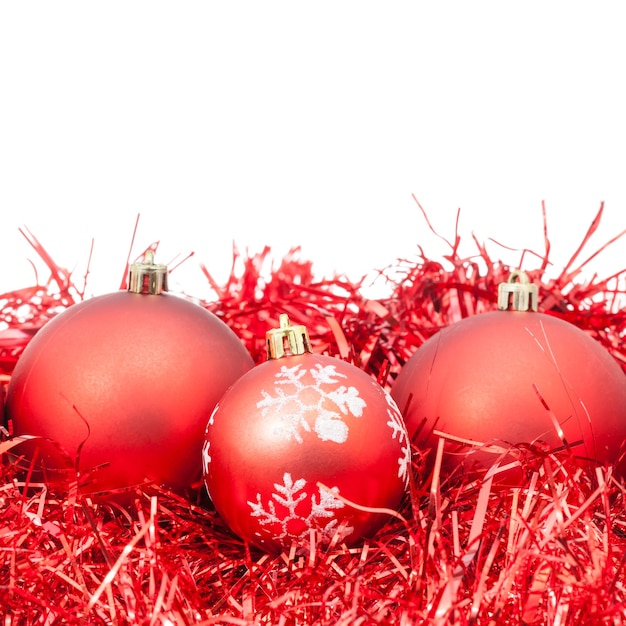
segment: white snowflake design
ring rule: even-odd
[[[388,408],[387,412],[389,417],[387,424],[392,430],[392,440],[398,438],[401,445],[401,455],[398,460],[398,477],[404,481],[405,486],[408,486],[409,480],[409,473],[411,462],[411,448],[408,433],[404,419],[396,403],[391,396],[391,395],[385,392],[388,404]]]
[[[306,416],[313,415],[313,430],[322,441],[331,441],[342,444],[348,439],[349,429],[342,416],[362,417],[366,405],[357,388],[338,384],[340,380],[348,376],[337,372],[335,365],[323,365],[316,363],[314,368],[309,369],[299,364],[293,367],[282,366],[275,378],[275,396],[262,389],[263,399],[258,402],[257,406],[265,416],[271,409],[281,416],[277,430],[288,440],[292,438],[299,443],[303,442],[302,431],[311,432],[311,425]],[[306,389],[314,389],[318,395],[316,402],[307,405],[302,399],[302,392]],[[313,384],[305,384],[302,379],[308,372],[314,380]],[[323,385],[339,385],[334,390],[326,391]],[[334,405],[335,410],[328,409],[328,400]]]
[[[210,449],[210,441],[206,438],[202,447],[202,462],[203,474],[204,476],[208,475],[209,470],[209,466],[211,462]]]
[[[215,407],[208,421],[207,426],[205,430],[205,439],[202,448],[202,462],[203,472],[206,477],[209,471],[209,466],[211,462],[210,449],[210,440],[208,436],[208,431],[210,427],[214,424],[214,417],[219,407],[219,402]]]
[[[258,518],[261,526],[275,525],[281,529],[279,533],[277,528],[270,533],[275,540],[280,541],[290,537],[303,545],[309,541],[309,533],[312,528],[319,531],[323,542],[330,542],[339,531],[341,540],[351,534],[355,528],[344,524],[340,529],[334,511],[345,507],[344,503],[336,497],[339,492],[337,486],[329,490],[323,489],[318,489],[318,499],[314,493],[310,498],[311,505],[310,512],[305,516],[299,515],[296,510],[300,504],[306,501],[308,497],[306,489],[307,482],[303,477],[294,481],[290,473],[283,473],[283,484],[274,483],[275,492],[271,494],[271,499],[267,501],[267,509],[262,501],[261,494],[256,493],[256,502],[247,501],[252,511],[251,516]],[[298,535],[293,535],[289,530],[289,523],[296,520],[304,522],[306,528]],[[282,516],[277,512],[276,503],[286,510]]]

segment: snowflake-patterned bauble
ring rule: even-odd
[[[203,453],[203,471],[206,488],[216,510],[234,532],[246,541],[268,551],[305,548],[312,542],[327,546],[335,543],[351,545],[373,535],[389,518],[389,510],[397,510],[407,489],[411,459],[408,435],[402,416],[390,395],[373,379],[358,367],[336,358],[311,353],[306,327],[289,325],[287,315],[281,315],[280,328],[268,331],[268,360],[243,375],[224,395],[213,412],[207,425]]]
[[[441,477],[475,470],[483,477],[488,471],[495,472],[495,483],[503,486],[518,485],[534,472],[542,454],[561,451],[576,456],[580,464],[605,466],[616,464],[613,469],[616,474],[625,475],[626,463],[619,458],[626,436],[626,377],[617,362],[601,344],[575,325],[549,314],[537,312],[537,288],[523,271],[515,271],[498,289],[498,310],[469,317],[449,326],[427,340],[405,364],[392,386],[391,393],[404,415],[410,435],[418,448],[429,451],[431,466],[440,440],[445,442],[441,468]]]

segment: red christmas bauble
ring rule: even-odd
[[[495,482],[516,483],[524,478],[523,459],[532,457],[536,451],[547,452],[569,447],[573,455],[601,465],[617,463],[626,434],[626,374],[604,347],[576,326],[551,315],[525,310],[527,299],[537,297],[526,277],[522,283],[514,282],[520,274],[513,272],[511,282],[500,285],[499,310],[466,318],[442,330],[421,345],[403,367],[392,386],[391,393],[404,415],[410,436],[418,448],[430,451],[431,462],[442,432],[446,441],[442,465],[443,476],[460,469],[489,470],[497,460],[499,467],[518,462],[517,467],[500,475]],[[516,310],[506,310],[510,292],[523,300]],[[524,289],[530,289],[530,294],[523,295]]]
[[[225,389],[254,365],[253,359],[233,331],[216,316],[195,303],[166,292],[167,267],[154,264],[150,255],[145,263],[132,265],[129,290],[94,297],[69,307],[46,324],[28,344],[17,363],[7,391],[6,410],[15,435],[33,435],[38,438],[17,448],[50,481],[77,477],[68,470],[77,469],[82,493],[111,495],[112,491],[153,482],[181,492],[202,480],[200,457],[206,422]]]
[[[312,531],[316,536],[315,541],[325,545],[335,541],[351,544],[370,536],[389,519],[389,514],[353,507],[396,509],[406,491],[411,458],[407,431],[400,412],[388,393],[364,371],[340,359],[311,353],[305,327],[290,325],[283,314],[280,328],[268,333],[268,360],[245,374],[223,396],[208,422],[203,453],[203,466],[206,488],[216,510],[235,533],[245,540],[268,551],[308,546]],[[284,353],[282,339],[289,338],[290,349]]]

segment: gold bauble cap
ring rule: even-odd
[[[280,328],[272,329],[266,332],[267,356],[268,359],[278,359],[286,356],[295,355],[299,355],[312,352],[308,332],[306,327],[302,325],[290,325],[288,315],[286,314],[280,314],[279,319]]]
[[[157,295],[168,290],[168,269],[166,265],[154,263],[154,252],[148,249],[145,253],[143,262],[136,262],[130,265],[128,287],[128,291],[134,293]]]
[[[524,271],[516,270],[510,274],[508,281],[499,284],[498,289],[498,309],[503,310],[526,311],[537,311],[538,290],[536,285],[530,282],[528,275]]]

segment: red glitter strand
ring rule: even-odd
[[[533,470],[525,483],[510,489],[491,489],[491,477],[504,468],[441,482],[436,468],[426,477],[420,451],[414,450],[410,493],[372,540],[351,548],[336,541],[325,547],[313,536],[304,555],[293,549],[274,556],[251,548],[232,534],[215,512],[202,488],[190,500],[158,488],[137,492],[128,505],[94,502],[84,495],[62,495],[46,484],[33,482],[18,462],[20,444],[5,433],[0,442],[0,610],[3,626],[46,624],[190,624],[289,625],[528,624],[593,625],[626,623],[626,493],[609,468],[594,470],[579,465],[568,451],[529,450]],[[470,259],[461,257],[458,224],[447,256],[431,260],[420,248],[415,260],[401,260],[378,272],[389,288],[389,296],[375,300],[363,296],[363,282],[354,283],[339,275],[320,279],[296,248],[276,263],[268,247],[254,255],[234,249],[231,275],[222,286],[204,270],[217,299],[202,304],[231,327],[259,363],[265,356],[265,332],[274,326],[281,312],[308,328],[314,351],[349,360],[389,387],[404,363],[427,338],[457,320],[496,308],[496,287],[515,269],[489,257],[486,247],[474,238],[478,254]],[[556,278],[548,277],[550,246],[544,209],[545,254],[520,250],[520,264],[539,288],[539,311],[566,319],[603,344],[626,371],[626,268],[607,277],[582,278],[589,261],[622,238],[624,231],[590,254],[585,253],[602,217],[602,205],[582,241]],[[85,297],[68,270],[58,267],[31,233],[23,231],[50,271],[49,281],[0,295],[0,376],[5,387],[21,352],[36,332],[57,313]]]

